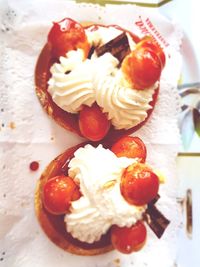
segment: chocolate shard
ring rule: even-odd
[[[159,200],[160,196],[158,193],[157,195],[150,203],[150,204],[154,204]]]
[[[95,49],[95,48],[96,47],[92,46],[89,52],[88,57],[90,59],[91,59],[93,52],[94,54]]]
[[[121,34],[107,43],[99,47],[97,47],[95,51],[96,51],[98,57],[99,57],[105,53],[108,52],[110,53],[120,61],[118,62],[122,62],[122,61],[127,54],[130,53],[130,49],[128,39],[126,34],[125,32]]]
[[[155,206],[154,204],[148,204],[148,207],[144,214],[144,219],[152,230],[156,235],[160,239],[163,234],[168,225],[169,225],[170,221],[166,218],[164,216]]]

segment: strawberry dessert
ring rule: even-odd
[[[47,235],[55,244],[69,252],[80,255],[94,255],[104,253],[113,249],[116,249],[122,253],[128,254],[140,250],[148,242],[146,226],[148,225],[160,239],[169,222],[158,210],[155,205],[160,196],[158,193],[163,180],[159,173],[146,163],[146,147],[140,138],[136,137],[125,136],[116,142],[109,148],[102,145],[81,144],[66,151],[51,162],[41,177],[36,191],[35,200],[36,213],[39,221],[43,229]]]
[[[69,18],[65,18],[59,22],[54,23],[48,35],[48,40],[39,57],[36,67],[35,76],[36,92],[43,106],[49,115],[65,128],[78,134],[92,141],[98,141],[104,139],[108,140],[132,133],[142,126],[149,117],[155,105],[159,89],[159,80],[163,69],[165,65],[165,54],[157,42],[150,36],[146,36],[140,39],[131,32],[115,25],[97,25],[95,24],[84,26]]]

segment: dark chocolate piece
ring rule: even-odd
[[[144,219],[152,230],[156,235],[159,239],[162,236],[167,226],[169,225],[170,221],[164,217],[164,215],[152,204],[148,204],[148,207],[144,214]]]
[[[154,204],[159,200],[160,196],[158,193],[157,195],[150,203],[150,204]]]
[[[107,52],[109,52],[114,56],[121,62],[128,53],[130,53],[130,49],[128,39],[126,33],[123,33],[121,34],[112,40],[105,44],[99,47],[97,47],[95,51],[96,51],[98,57],[102,55]]]
[[[70,73],[72,71],[66,71],[65,73],[66,75]]]
[[[88,57],[90,59],[95,50],[95,48],[96,47],[92,46],[89,52]]]

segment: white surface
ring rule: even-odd
[[[198,32],[198,28],[200,24],[200,20],[199,11],[200,5],[199,1],[193,0],[190,1],[186,0],[174,0],[164,5],[159,8],[160,12],[173,21],[181,25],[184,33],[181,51],[184,56],[184,65],[183,74],[184,72],[183,82],[192,83],[200,81],[200,45],[199,47],[200,41],[200,36]]]
[[[4,267],[21,267],[66,266],[66,262],[70,267],[84,266],[89,267],[99,266],[103,267],[115,266],[114,259],[120,258],[122,266],[172,267],[176,256],[176,231],[179,226],[179,221],[174,219],[179,217],[176,201],[176,185],[175,160],[179,139],[176,117],[178,102],[176,97],[175,84],[178,79],[180,59],[176,51],[180,43],[180,33],[174,25],[161,16],[156,15],[156,11],[129,6],[123,7],[108,6],[106,9],[92,5],[68,6],[67,1],[8,1],[9,5],[1,7],[1,30],[0,37],[5,46],[1,51],[0,79],[1,83],[1,117],[2,125],[0,134],[1,150],[1,170],[2,178],[0,182],[0,215],[1,225],[0,229],[2,254],[5,250],[4,260],[0,261],[0,265]],[[35,95],[33,74],[36,60],[41,49],[46,40],[46,36],[52,20],[59,20],[66,16],[72,17],[77,20],[86,20],[107,23],[116,23],[135,31],[140,34],[140,30],[134,27],[134,19],[138,19],[139,14],[144,21],[149,16],[159,31],[163,32],[165,37],[172,45],[172,50],[166,50],[173,53],[169,67],[170,73],[162,83],[158,103],[150,120],[145,126],[136,133],[144,139],[148,147],[148,159],[149,163],[162,170],[168,178],[166,185],[162,187],[161,193],[163,196],[158,204],[161,211],[170,219],[171,223],[162,239],[158,240],[150,231],[147,246],[140,252],[130,256],[122,255],[114,251],[103,256],[87,257],[83,258],[66,253],[53,245],[42,232],[34,215],[33,199],[36,182],[45,166],[56,156],[68,147],[81,142],[81,138],[60,128],[44,113]],[[40,170],[33,174],[29,169],[29,163],[34,160],[40,161]],[[15,123],[16,128],[12,129],[8,126],[11,122]],[[126,16],[122,16],[125,12]]]
[[[160,8],[160,11],[170,19],[177,22],[182,26],[184,33],[182,49],[183,59],[183,83],[194,83],[200,81],[200,37],[199,30],[200,20],[199,11],[200,5],[199,1],[193,0],[189,1],[185,0],[176,0],[167,4]],[[193,209],[193,228],[192,239],[187,237],[185,227],[185,220],[184,222],[182,231],[180,232],[178,250],[178,267],[199,267],[200,265],[199,245],[200,239],[200,226],[199,221],[200,215],[199,194],[200,186],[199,177],[200,179],[199,171],[200,157],[181,156],[178,159],[177,163],[180,182],[180,189],[179,187],[180,196],[184,198],[188,188],[192,189]],[[196,133],[190,147],[190,151],[200,152],[200,140]],[[184,207],[184,216],[185,214],[185,205]]]
[[[177,160],[178,171],[178,175],[180,180],[180,184],[179,191],[180,195],[183,199],[185,198],[187,189],[192,189],[192,201],[193,223],[193,229],[191,237],[188,236],[186,232],[186,211],[185,200],[183,206],[183,213],[184,217],[183,224],[183,228],[180,232],[179,236],[178,249],[178,267],[199,267],[200,265],[199,245],[200,239],[200,229],[199,225],[200,211],[200,205],[199,196],[200,188],[199,173],[200,157],[184,156],[180,156]]]

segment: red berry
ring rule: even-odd
[[[115,225],[111,227],[111,240],[114,247],[116,249],[123,253],[128,254],[138,251],[144,246],[146,239],[146,237],[147,233],[146,228],[142,222],[138,221],[136,224],[129,228],[127,227],[119,227]]]
[[[166,61],[165,54],[163,50],[157,42],[150,36],[146,36],[138,43],[137,44],[136,49],[141,48],[139,47],[147,48],[153,51],[157,54],[160,59],[162,64],[162,68],[164,68]]]
[[[54,23],[48,35],[48,41],[50,44],[52,48],[52,55],[57,58],[61,56],[65,56],[67,52],[71,50],[75,50],[79,48],[84,50],[85,54],[85,57],[87,57],[90,48],[84,28],[77,22],[71,19],[67,18],[64,19],[58,22],[54,22]]]
[[[34,171],[38,170],[39,166],[39,163],[36,161],[34,161],[30,163],[29,168],[33,171]]]
[[[128,81],[132,84],[135,89],[143,89],[147,88],[151,86],[157,81],[159,80],[161,73],[162,68],[162,64],[160,59],[156,53],[150,49],[141,47],[141,48],[136,49],[133,51],[127,56],[125,58],[122,63],[122,70],[124,74]]]
[[[144,205],[148,203],[155,198],[158,192],[159,186],[159,180],[157,176],[149,167],[144,164],[140,163],[135,163],[127,168],[124,173],[122,177],[120,186],[121,192],[126,201],[134,205]]]
[[[145,162],[146,156],[146,147],[142,140],[140,138],[136,137],[129,136],[125,136],[120,139],[112,146],[111,150],[119,157],[138,158],[140,162]]]
[[[80,112],[79,117],[79,127],[81,132],[83,136],[92,141],[98,141],[104,138],[107,133],[108,133],[110,126],[110,122],[107,118],[106,114],[102,112],[99,106],[95,103],[92,107],[84,106]]]
[[[43,202],[44,206],[50,213],[58,215],[61,214],[68,212],[71,204],[71,201],[79,199],[81,195],[79,191],[79,188],[73,180],[69,177],[67,177],[63,175],[64,176],[57,176],[50,179],[46,182],[43,188]]]

